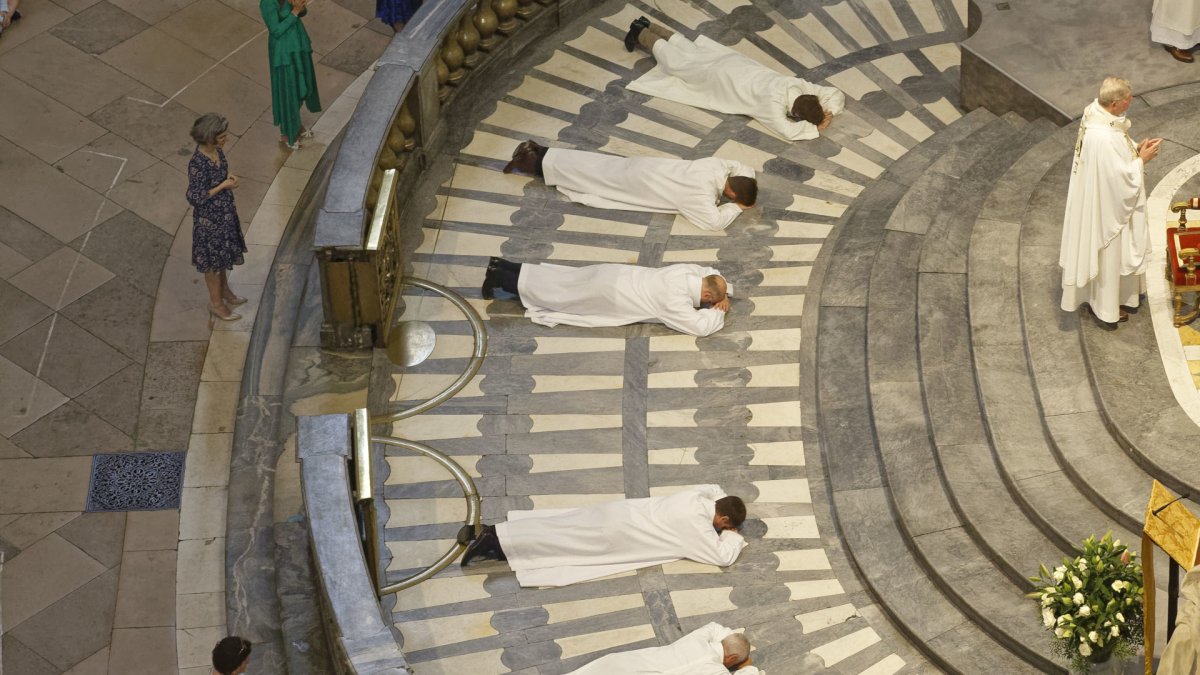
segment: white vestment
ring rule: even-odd
[[[542,263],[522,265],[517,288],[522,303],[526,308],[526,317],[535,323],[551,327],[561,324],[590,327],[616,326],[642,322],[662,323],[672,329],[700,337],[709,335],[723,328],[725,312],[710,308],[699,308],[702,277],[720,273],[715,269],[692,264],[673,264],[660,269],[620,264],[603,264],[580,267],[571,267]]]
[[[607,655],[589,663],[567,675],[730,675],[730,671],[723,665],[724,650],[720,641],[734,632],[730,629],[713,622],[695,630],[669,645]],[[749,665],[737,670],[734,675],[758,675],[759,671],[755,666]]]
[[[599,208],[679,214],[703,230],[724,230],[742,211],[735,202],[718,205],[728,178],[732,176],[754,177],[754,169],[735,161],[713,158],[694,160],[642,157],[628,158],[591,152],[552,148],[545,155],[542,166],[546,184],[555,187],[572,201]]]
[[[667,496],[614,501],[575,509],[510,512],[508,521],[494,526],[501,546],[521,586],[561,586],[687,558],[698,562],[720,566],[732,565],[746,544],[739,532],[728,530],[718,533],[713,526],[716,500],[726,495],[717,485],[704,485]]]
[[[1175,631],[1162,654],[1157,675],[1200,675],[1200,567],[1194,567],[1185,575],[1180,588],[1180,600],[1177,614]]]
[[[1151,26],[1151,38],[1154,42],[1183,49],[1190,49],[1200,43],[1200,0],[1154,0],[1152,7]]]
[[[1088,303],[1097,317],[1106,322],[1118,322],[1121,305],[1136,307],[1145,285],[1145,272],[1149,262],[1150,244],[1147,220],[1143,165],[1133,142],[1127,134],[1129,120],[1111,114],[1094,101],[1084,111],[1077,142],[1064,219],[1059,262],[1062,272],[1062,293],[1061,309],[1074,312],[1082,303]]]
[[[844,111],[844,94],[836,88],[817,85],[799,78],[780,74],[750,58],[701,35],[693,42],[677,33],[668,40],[655,41],[653,51],[657,66],[627,86],[629,90],[723,113],[746,115],[754,118],[774,133],[787,140],[806,140],[818,137],[817,127],[810,122],[787,119],[794,101],[800,95],[815,95],[826,112],[837,114]]]

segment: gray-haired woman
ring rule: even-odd
[[[238,185],[237,178],[229,174],[226,159],[222,149],[228,137],[228,121],[216,113],[207,113],[196,120],[190,133],[198,145],[189,163],[187,201],[193,208],[194,220],[192,254],[193,265],[204,275],[210,298],[208,308],[211,316],[223,321],[235,321],[242,317],[228,308],[246,303],[246,299],[236,296],[228,285],[227,272],[244,261],[243,254],[247,251],[234,201],[233,191]]]

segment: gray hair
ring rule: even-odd
[[[741,663],[750,657],[750,641],[744,634],[735,632],[726,637],[722,641],[722,645],[726,656],[731,655],[735,656],[737,659],[736,663]]]
[[[1107,107],[1122,100],[1131,95],[1131,83],[1126,79],[1114,76],[1110,76],[1105,78],[1099,90],[1098,101],[1101,106]]]
[[[216,143],[217,137],[228,129],[229,124],[227,118],[215,113],[206,113],[195,120],[190,135],[197,144],[212,145]]]

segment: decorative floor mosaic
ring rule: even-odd
[[[135,511],[173,509],[179,508],[183,481],[185,452],[143,452],[137,453],[100,454],[94,455],[86,509],[89,512],[114,511]]]
[[[880,675],[919,667],[881,636],[885,622],[855,582],[836,573],[818,525],[806,471],[799,404],[801,316],[811,266],[825,239],[860,192],[894,160],[959,117],[956,91],[966,3],[934,0],[874,0],[806,3],[804,11],[744,0],[612,4],[607,15],[563,31],[564,43],[531,56],[531,64],[452,157],[437,160],[447,174],[415,255],[412,274],[458,289],[487,321],[490,343],[484,368],[455,399],[429,413],[395,424],[394,435],[425,442],[455,457],[478,482],[487,523],[515,509],[570,507],[614,499],[666,494],[690,485],[717,482],[749,503],[748,546],[736,564],[723,570],[684,561],[565,588],[522,590],[504,565],[453,566],[430,581],[395,596],[394,619],[414,668],[421,673],[565,673],[605,653],[662,644],[712,620],[747,631],[756,647],[756,663],[773,674],[823,671]],[[601,329],[533,326],[517,303],[480,300],[479,289],[488,255],[521,261],[616,262],[654,266],[687,261],[718,267],[739,290],[723,331],[700,340],[651,325]],[[625,91],[625,85],[654,65],[645,52],[627,53],[620,42],[631,20],[643,14],[691,37],[703,33],[777,70],[841,88],[848,106],[820,140],[787,144],[746,118],[720,115]],[[598,210],[570,203],[539,181],[499,172],[518,142],[525,140],[625,155],[738,159],[759,171],[760,204],[722,232],[704,232],[671,215]],[[383,503],[389,579],[431,562],[448,549],[466,511],[457,487],[431,462],[389,451]],[[439,333],[437,348],[425,364],[389,377],[393,401],[422,401],[458,377],[472,348],[469,327],[454,307],[434,297],[407,295],[405,319],[427,320]]]

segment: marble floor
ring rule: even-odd
[[[505,565],[453,566],[432,580],[387,600],[407,656],[420,673],[564,673],[604,653],[659,644],[713,620],[751,632],[769,672],[890,673],[929,667],[894,632],[818,525],[822,496],[810,494],[802,436],[805,412],[799,404],[801,317],[812,262],[840,216],[889,164],[960,116],[956,89],[964,4],[916,1],[867,4],[867,15],[837,4],[802,14],[742,2],[642,3],[606,6],[596,17],[563,29],[562,44],[529,59],[493,109],[483,113],[458,152],[437,159],[429,174],[444,176],[413,259],[412,274],[459,290],[488,323],[489,353],[481,372],[449,404],[393,425],[395,436],[420,441],[453,455],[481,486],[485,522],[501,521],[510,510],[569,507],[612,499],[666,494],[689,485],[716,482],[749,502],[751,545],[736,565],[724,571],[686,561],[560,589],[520,589]],[[723,331],[701,340],[649,325],[606,329],[546,328],[528,323],[514,301],[480,299],[479,288],[488,255],[523,261],[709,264],[718,268],[740,289]],[[815,73],[847,94],[847,109],[820,140],[784,143],[756,123],[626,92],[623,86],[653,65],[646,52],[626,53],[620,41],[628,24],[642,13],[692,37],[704,32],[774,69]],[[518,142],[526,139],[617,154],[690,158],[714,155],[746,162],[760,172],[760,205],[722,232],[704,232],[675,216],[599,210],[573,204],[534,179],[499,172]],[[383,528],[389,577],[397,578],[436,559],[451,543],[466,510],[452,482],[432,463],[388,447]],[[415,293],[405,296],[405,318],[431,322],[441,335],[429,361],[405,371],[376,368],[371,390],[387,390],[394,405],[427,399],[457,378],[472,347],[468,325],[450,303]],[[892,52],[870,49],[889,40],[906,41]]]
[[[579,505],[603,499],[655,495],[714,479],[749,501],[752,548],[727,573],[686,563],[557,590],[520,591],[504,566],[456,567],[388,602],[406,651],[419,673],[562,673],[608,651],[653,645],[712,620],[751,631],[772,672],[892,673],[930,668],[895,631],[851,572],[805,464],[799,397],[801,318],[811,264],[839,217],[890,164],[957,118],[958,41],[964,34],[965,0],[872,0],[805,3],[805,11],[748,0],[660,0],[607,6],[506,79],[505,95],[484,110],[455,153],[433,159],[433,198],[412,273],[460,290],[486,319],[493,342],[484,369],[455,400],[393,430],[451,453],[476,477],[489,523],[515,509]],[[270,118],[264,35],[253,3],[246,0],[23,0],[24,21],[0,40],[0,61],[8,74],[0,103],[0,535],[4,673],[206,673],[205,654],[226,627],[224,517],[236,402],[257,302],[283,228],[323,144],[290,156],[277,145]],[[741,289],[725,331],[701,340],[650,326],[595,330],[531,326],[513,302],[481,300],[482,262],[491,254],[532,261],[713,264]],[[847,112],[816,142],[784,143],[753,122],[628,93],[623,86],[651,66],[644,53],[625,53],[619,41],[630,20],[643,13],[690,36],[712,33],[767,66],[838,86],[847,96]],[[761,171],[762,205],[721,233],[702,232],[671,216],[601,211],[570,204],[536,181],[499,172],[516,142],[526,138],[618,154],[737,158]],[[189,263],[188,211],[182,197],[192,118],[214,108],[231,119],[230,165],[244,183],[237,196],[251,251],[234,287],[251,298],[242,323],[212,325],[205,314],[202,282]],[[391,37],[365,0],[314,3],[309,20],[326,114],[309,120],[324,143],[345,123],[372,63]],[[431,561],[448,546],[463,506],[431,466],[398,453],[388,455],[386,544],[390,576]],[[144,451],[187,452],[180,510],[86,512],[93,455]],[[465,325],[450,306],[411,295],[408,316],[434,322],[442,336],[430,361],[405,373],[376,368],[371,384],[396,402],[423,398],[455,378],[470,347]],[[362,404],[297,389],[293,414],[321,413]]]
[[[346,120],[364,81],[360,79],[391,39],[391,30],[372,20],[373,4],[354,0],[314,3],[307,19],[325,113],[305,118],[318,132],[318,143],[292,156],[278,145],[271,118],[265,32],[255,3],[247,0],[24,0],[23,20],[4,32],[0,51],[5,77],[0,89],[0,506],[0,623],[3,673],[207,673],[208,650],[225,631],[223,529],[234,412],[245,354],[266,269],[296,199],[279,198],[304,182],[328,140]],[[232,172],[241,179],[236,199],[250,249],[248,263],[232,275],[234,288],[251,299],[240,322],[214,325],[208,318],[203,280],[190,265],[190,212],[184,197],[192,120],[210,110],[227,116],[232,137],[226,149]],[[186,451],[181,508],[96,512],[86,507],[94,455]]]

